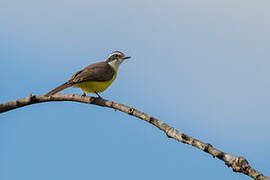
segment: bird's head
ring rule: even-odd
[[[111,65],[114,69],[118,69],[119,65],[126,59],[132,58],[129,56],[125,56],[125,54],[119,51],[115,51],[113,52],[112,52],[106,61],[109,65]]]

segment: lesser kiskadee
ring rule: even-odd
[[[94,93],[98,95],[98,97],[100,97],[99,92],[102,92],[106,90],[116,78],[119,66],[125,59],[129,59],[130,57],[131,56],[126,56],[122,53],[118,51],[114,51],[116,52],[111,53],[107,60],[104,62],[95,63],[88,66],[74,74],[70,79],[70,80],[63,84],[57,87],[45,95],[48,96],[52,95],[69,87],[81,88],[82,91],[84,96],[88,93]]]

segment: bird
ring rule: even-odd
[[[128,59],[132,57],[128,56],[127,56],[123,53],[119,51],[113,51],[109,56],[106,61],[95,63],[88,66],[74,74],[68,81],[64,83],[44,95],[47,96],[51,96],[67,88],[71,87],[80,88],[83,92],[82,96],[86,96],[86,93],[91,93],[95,94],[100,98],[102,97],[98,94],[101,92],[105,91],[112,83],[116,78],[117,77],[118,69],[121,63]]]

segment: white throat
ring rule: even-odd
[[[109,64],[109,65],[117,71],[120,65],[123,61],[124,60],[120,61],[122,60],[114,60],[107,63]]]

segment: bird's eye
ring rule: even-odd
[[[116,53],[115,57],[119,57],[118,53],[117,55]]]

